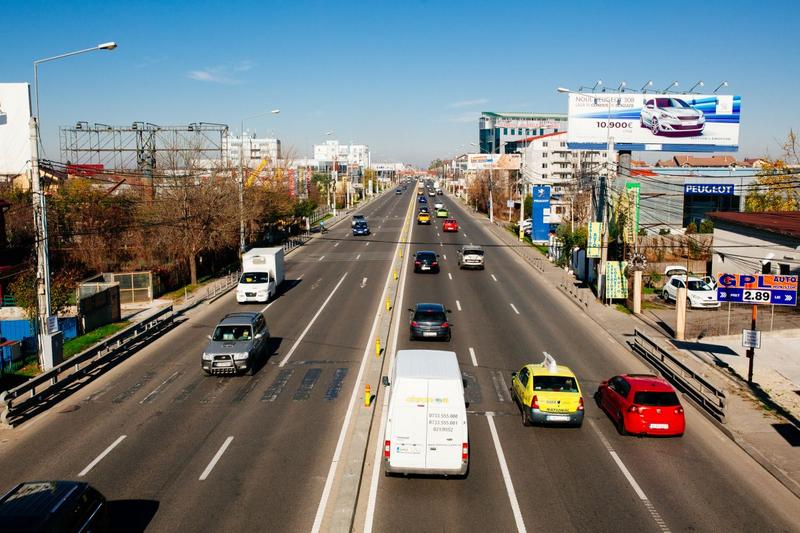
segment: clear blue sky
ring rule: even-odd
[[[557,86],[591,85],[597,78],[614,87],[623,79],[634,89],[653,78],[655,88],[665,88],[676,78],[684,90],[703,79],[708,90],[728,79],[731,92],[742,96],[741,157],[776,153],[789,128],[800,129],[800,86],[799,51],[800,3],[791,1],[663,2],[517,2],[461,1],[326,2],[80,1],[0,0],[0,82],[31,82],[33,60],[114,40],[120,47],[112,52],[96,52],[40,66],[42,132],[48,158],[58,158],[58,127],[80,121],[127,125],[136,120],[168,125],[203,121],[228,123],[237,132],[241,118],[278,107],[282,114],[251,120],[246,126],[266,135],[272,131],[303,155],[331,129],[340,141],[370,144],[376,159],[426,163],[436,157],[449,157],[477,140],[477,117],[482,110],[566,112],[566,97],[555,92]]]

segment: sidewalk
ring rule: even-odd
[[[564,293],[602,328],[627,349],[629,341],[637,328],[680,359],[687,366],[725,392],[727,399],[725,423],[721,424],[709,417],[719,428],[760,464],[796,495],[800,498],[800,419],[800,388],[797,380],[800,376],[800,360],[797,355],[800,344],[800,330],[775,334],[763,340],[762,349],[756,351],[754,385],[751,389],[741,377],[747,374],[747,359],[740,355],[740,336],[717,339],[704,338],[702,343],[679,343],[666,336],[657,323],[643,315],[637,316],[626,314],[599,302],[585,289],[569,287]],[[556,287],[564,280],[566,272],[552,264],[533,247],[519,242],[509,231],[468,208],[474,218],[533,266]],[[728,365],[720,365],[717,361],[721,356]]]

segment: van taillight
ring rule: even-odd
[[[469,447],[468,443],[463,443],[462,446],[462,461],[467,461],[469,457]]]
[[[437,266],[438,264],[438,262],[437,261],[433,261],[432,264],[432,266]]]
[[[417,327],[418,325],[419,324],[415,321],[412,321],[410,325],[412,326],[410,327]]]
[[[539,407],[538,403],[538,399],[537,395],[535,395],[532,397],[531,404],[531,408],[534,409],[538,409]]]
[[[388,459],[389,457],[390,459],[390,449],[391,447],[390,440],[386,440],[385,442],[384,449],[384,458]]]
[[[415,260],[415,265],[420,265],[421,263],[418,259],[416,262]]]
[[[583,397],[580,397],[579,400],[578,410],[580,411],[584,410],[584,402]]]

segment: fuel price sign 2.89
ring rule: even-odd
[[[795,306],[797,301],[798,275],[728,274],[720,274],[718,278],[717,299],[721,301],[750,304],[766,304]]]

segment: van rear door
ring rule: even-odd
[[[425,468],[426,433],[427,419],[427,399],[428,395],[427,380],[421,379],[404,379],[396,383],[394,393],[396,397],[392,398],[393,408],[390,414],[391,433],[388,437],[391,446],[389,464],[394,468]]]
[[[460,382],[449,380],[429,380],[428,387],[427,433],[426,458],[426,468],[435,471],[441,469],[451,470],[460,468],[462,464],[462,446],[467,443],[466,416],[462,387]]]

